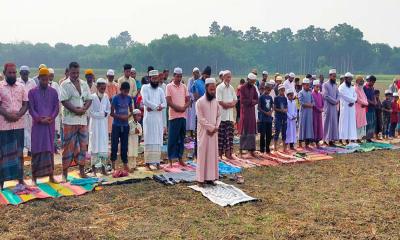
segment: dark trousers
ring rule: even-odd
[[[259,125],[260,139],[260,152],[263,153],[265,152],[270,153],[270,144],[272,137],[272,122],[259,122],[258,125]]]
[[[390,117],[388,118],[389,117],[384,117],[383,120],[382,133],[384,137],[387,136],[389,136],[390,132]]]
[[[278,141],[279,137],[279,134],[281,134],[283,142],[284,141],[286,140],[287,120],[287,118],[285,117],[278,117],[278,115],[275,119],[275,128],[274,141]]]
[[[120,143],[121,147],[120,151],[121,159],[124,164],[128,163],[127,151],[128,153],[128,142],[129,130],[129,126],[120,126],[112,125],[111,142],[111,161],[114,161],[113,162],[117,160],[118,144]]]
[[[186,119],[184,118],[177,118],[175,119],[167,121],[169,122],[168,127],[168,158],[169,160],[176,159],[181,159],[183,155],[184,149],[184,142],[186,131]]]
[[[395,132],[397,125],[397,123],[390,123],[389,137],[394,137],[395,136]]]

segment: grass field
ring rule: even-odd
[[[261,201],[225,208],[219,207],[190,189],[184,184],[167,187],[153,181],[147,181],[135,184],[106,187],[102,190],[79,197],[72,197],[35,201],[15,207],[11,206],[0,207],[0,239],[187,239],[400,239],[400,151],[378,151],[378,152],[341,155],[333,160],[307,164],[249,169],[244,171],[245,184],[237,186],[250,195],[259,198]]]

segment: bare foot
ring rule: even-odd
[[[82,178],[88,178],[88,175],[85,173],[81,173],[78,175]]]
[[[181,159],[180,161],[179,159],[179,164],[182,166],[186,166],[187,164]]]
[[[62,181],[60,182],[65,183],[69,182],[68,181],[67,177],[66,176],[62,176]]]
[[[149,166],[151,165],[146,164],[145,167],[147,170],[152,171],[151,167]]]
[[[53,176],[50,176],[49,178],[49,182],[54,183],[58,184],[57,183],[59,182],[55,180]]]

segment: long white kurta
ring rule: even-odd
[[[95,92],[92,96],[93,100],[89,110],[90,121],[89,126],[89,151],[92,155],[100,153],[108,153],[108,118],[111,111],[111,106],[108,95],[105,93],[101,100],[99,98]],[[108,113],[106,118],[105,113]]]
[[[32,122],[32,118],[28,111],[27,111],[24,116],[24,147],[29,151],[31,151],[31,140]],[[36,87],[36,84],[34,80],[30,78],[29,78],[27,82],[23,82],[25,81],[21,78],[18,78],[17,81],[24,85],[25,89],[25,90],[28,94],[30,90]]]
[[[63,111],[59,111],[59,113],[56,118],[55,121],[55,128],[56,132],[60,133],[61,123],[61,112]],[[59,100],[60,99],[60,95],[61,91],[60,86],[57,82],[53,81],[51,82],[49,82],[49,86],[56,90],[58,95]],[[61,103],[60,105],[60,110],[61,108]]]
[[[206,96],[202,96],[196,103],[197,123],[197,139],[198,143],[197,160],[196,177],[198,182],[211,181],[217,180],[219,178],[218,171],[218,133],[216,133],[212,136],[207,135],[207,131],[213,131],[214,129],[219,127],[221,120],[221,112],[220,107],[216,99],[209,101],[207,100]]]
[[[159,163],[161,160],[161,147],[163,143],[163,111],[156,111],[157,107],[161,105],[161,107],[166,108],[167,104],[164,92],[161,87],[155,88],[152,87],[151,84],[147,84],[142,87],[141,92],[143,100],[144,108],[143,128],[143,132],[145,148],[145,163]],[[149,111],[146,109],[151,107],[152,111]],[[160,153],[159,159],[156,159]]]
[[[350,107],[349,104],[351,103],[355,103],[357,99],[357,95],[353,86],[349,87],[348,88],[344,81],[339,87],[340,108],[339,125],[339,139],[346,140],[357,140],[356,115],[355,108],[355,104]]]

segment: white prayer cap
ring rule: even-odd
[[[193,74],[195,72],[200,72],[200,71],[198,67],[193,68],[193,72],[192,70]]]
[[[152,76],[158,76],[159,74],[158,70],[151,70],[150,72],[149,70],[149,74],[150,78]]]
[[[182,74],[183,70],[182,72],[182,68],[177,67],[175,68],[174,69],[174,74]]]
[[[262,73],[263,75],[267,75],[270,74],[266,71],[263,71]]]
[[[279,81],[283,81],[283,78],[281,76],[277,76],[276,78],[277,82],[279,79]]]
[[[340,78],[344,78],[345,76],[344,75],[340,75]]]
[[[316,85],[318,85],[320,84],[320,80],[314,80],[313,83],[314,87]]]
[[[55,72],[53,68],[48,68],[49,74],[54,74]]]
[[[106,76],[114,76],[115,74],[113,69],[108,69],[110,70],[107,70]]]
[[[231,71],[227,70],[224,70],[222,75],[224,76],[228,74],[231,74]]]
[[[286,89],[285,88],[284,84],[280,84],[278,87],[278,90],[282,89]]]
[[[294,78],[295,78],[296,75],[292,72],[290,74],[289,72],[289,77]]]
[[[302,82],[304,84],[309,84],[310,83],[310,79],[306,78],[304,78]]]
[[[132,113],[133,115],[140,114],[141,114],[141,111],[138,109],[134,109]]]
[[[330,69],[329,72],[329,74],[336,74],[336,69]]]
[[[286,95],[293,94],[294,93],[293,89],[289,88],[286,92]]]
[[[351,77],[352,79],[353,76],[354,75],[349,72],[348,72],[343,76],[346,77]]]
[[[289,77],[289,73],[287,73],[286,72],[285,77]]]
[[[274,85],[277,83],[272,79],[271,78],[268,82],[269,85]]]
[[[392,91],[388,89],[386,90],[385,91],[385,95],[388,94],[392,94]]]
[[[249,73],[247,77],[248,79],[252,80],[256,80],[257,76],[253,73]]]
[[[136,72],[136,69],[135,68],[131,68],[131,72]]]
[[[215,78],[207,78],[205,81],[206,86],[208,84],[215,84],[216,82]]]
[[[108,82],[103,78],[99,78],[96,80],[96,84],[106,83],[105,84]]]
[[[312,78],[315,79],[316,79],[316,75],[312,75]]]
[[[22,71],[30,71],[30,68],[28,66],[22,65],[24,66],[21,66],[19,70]]]
[[[398,92],[394,92],[393,95],[393,97],[398,97],[399,96]]]
[[[224,75],[224,71],[220,71],[219,74],[219,76],[223,76]]]

